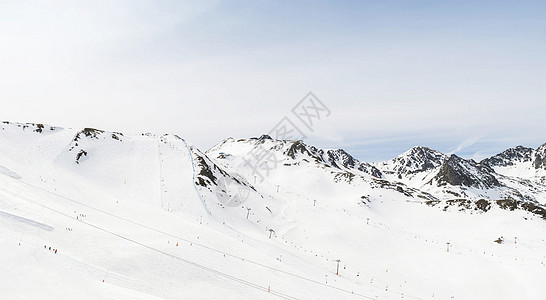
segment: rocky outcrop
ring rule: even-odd
[[[532,161],[535,150],[531,148],[520,146],[516,146],[518,147],[508,149],[501,153],[483,160],[479,163],[493,167],[501,166],[500,167],[512,166],[519,162],[527,162]]]
[[[479,164],[472,160],[465,160],[455,155],[451,155],[448,160],[443,163],[439,171],[433,180],[437,183],[438,186],[442,186],[448,184],[455,186],[461,186],[481,188],[487,188],[500,187],[501,184],[494,175],[494,171],[488,166]]]

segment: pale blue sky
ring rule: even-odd
[[[106,1],[0,1],[0,79],[1,119],[25,122],[40,122],[69,127],[93,126],[104,129],[131,132],[176,132],[204,150],[228,136],[241,137],[258,136],[274,127],[308,91],[313,91],[332,111],[331,117],[320,121],[307,141],[319,147],[341,147],[365,161],[389,159],[415,145],[425,145],[443,151],[478,158],[521,144],[535,147],[546,142],[546,127],[543,116],[546,109],[546,4],[541,1]]]

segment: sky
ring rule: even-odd
[[[268,133],[286,116],[305,131],[306,142],[321,148],[342,148],[363,161],[387,160],[415,146],[420,145],[478,160],[517,145],[536,147],[546,142],[546,124],[543,117],[546,110],[546,3],[541,1],[160,1],[48,1],[0,0],[0,120],[41,123],[72,128],[90,127],[127,133],[176,133],[204,151],[227,137],[244,138]],[[296,122],[292,110],[311,90],[330,111],[308,129]]]

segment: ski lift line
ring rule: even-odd
[[[33,188],[41,190],[48,193],[78,204],[97,211],[136,225],[165,235],[185,241],[212,251],[236,258],[241,259],[250,263],[288,275],[299,278],[303,280],[311,282],[325,286],[330,288],[335,289],[346,292],[353,295],[368,299],[375,299],[370,297],[363,295],[358,294],[344,289],[332,286],[295,274],[272,267],[250,260],[219,250],[185,239],[139,223],[126,219],[90,206],[69,198],[47,190],[42,188],[23,181],[18,179],[18,182],[23,183]],[[10,191],[7,191],[0,187],[0,190],[3,190],[15,196],[20,197],[25,197]],[[405,297],[417,299],[423,299],[406,294],[405,293]]]
[[[221,221],[214,217],[213,217],[211,212],[208,208],[197,186],[195,181],[196,177],[196,173],[195,168],[193,156],[192,152],[185,140],[176,135],[173,135],[177,138],[183,142],[188,152],[190,159],[192,167],[192,183],[197,194],[197,195],[201,202],[207,214],[211,216],[211,219],[225,226],[231,230],[238,234],[242,234],[241,232],[229,225],[224,222]],[[174,149],[175,148],[171,145],[173,144],[168,144],[168,142],[165,138],[164,142],[169,146]],[[160,158],[160,162],[161,164],[161,160]]]
[[[31,184],[27,182],[19,180],[18,182],[23,183],[33,188],[41,190],[45,192],[96,211],[113,217],[126,222],[160,233],[164,235],[182,240],[212,251],[245,261],[258,266],[275,271],[306,281],[321,285],[333,289],[367,299],[374,299],[374,298],[341,288],[326,284],[322,282],[299,275],[273,267],[229,253],[201,244],[195,242],[191,240],[171,234],[149,226],[124,218],[102,210],[67,197]],[[25,198],[25,196],[17,195],[0,187],[0,189],[15,196]]]
[[[290,275],[298,277],[300,276],[294,274],[288,273],[284,271],[254,262],[238,256],[230,254],[226,252],[205,246],[183,238],[175,236],[169,234],[155,229],[123,218],[118,216],[107,213],[95,208],[78,202],[70,199],[69,200],[90,208],[109,215],[134,224],[140,226],[144,227],[169,236],[188,242],[190,242],[198,246],[200,246],[209,250],[217,252],[225,255],[244,260],[246,260],[251,263],[267,268]],[[55,195],[64,198],[67,198],[63,196],[46,190],[45,190],[44,191]],[[422,299],[420,298],[405,294],[407,298]],[[376,278],[376,282],[377,281],[383,282],[380,279]],[[392,293],[397,293],[393,290],[388,291]],[[13,192],[9,192],[12,194],[13,196]],[[309,280],[305,278],[301,279]],[[42,188],[37,187],[40,189]],[[354,292],[351,293],[354,294]],[[330,287],[332,286],[327,286]]]
[[[121,217],[112,214],[93,207],[74,200],[70,199],[66,197],[44,189],[26,182],[18,181],[46,192],[52,194],[95,210],[100,212],[128,222],[168,236],[182,240],[218,253],[222,254],[247,261],[252,264],[273,270],[279,272],[308,281],[328,287],[349,293],[359,297],[370,298],[364,295],[356,294],[352,291],[345,290],[341,288],[334,287],[312,279],[304,277],[285,271],[243,258],[239,256],[235,255],[200,244],[194,242],[156,229]],[[420,298],[406,294],[405,296],[409,298],[420,299]],[[237,232],[239,232],[231,227],[226,224],[227,227]],[[392,293],[395,293],[395,291],[388,291]],[[379,229],[381,227],[373,226]]]
[[[384,281],[377,277],[375,277],[372,279],[376,282],[381,283],[382,287],[376,285],[372,283],[363,283],[365,284],[371,288],[376,289],[382,290],[384,289],[383,287],[387,285],[391,285],[391,283]],[[392,294],[398,294],[403,293],[403,290],[397,289],[389,289],[388,292]],[[418,297],[406,294],[405,295],[406,298],[419,299],[423,299]]]
[[[231,280],[235,281],[262,291],[268,290],[266,287],[226,273],[203,265],[183,258],[158,249],[122,235],[85,221],[80,218],[79,222],[119,238],[130,242],[148,249],[181,261],[185,263],[206,271]],[[36,205],[66,217],[72,220],[75,220],[71,215],[37,202],[25,196],[17,196]],[[275,291],[271,291],[268,293],[284,299],[297,299],[295,297]]]
[[[402,229],[398,229],[383,223],[370,220],[368,224],[378,229],[383,229],[388,230],[394,232],[399,232],[404,235],[411,236],[418,236],[418,240],[426,240],[436,244],[441,245],[445,243],[445,241],[440,240],[436,237],[426,236]],[[450,247],[450,252],[457,254],[462,254],[464,249],[478,253],[481,252],[480,251],[470,247],[464,246],[458,246],[459,242],[455,244],[451,241]],[[488,254],[492,254],[498,257],[503,258],[523,258],[522,256],[514,255],[492,251],[486,251]],[[405,239],[409,241],[414,239],[406,237]],[[451,251],[453,249],[459,249],[459,251]],[[532,257],[526,257],[532,260]],[[358,218],[359,217],[351,216],[354,218]],[[533,259],[539,260],[537,257]],[[441,249],[438,246],[437,249]]]
[[[161,207],[164,208],[164,204],[163,202],[164,196],[163,198],[162,180],[162,171],[161,154],[160,145],[160,141],[158,141],[157,144],[158,151],[159,169],[159,193],[160,197]]]

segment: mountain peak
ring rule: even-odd
[[[440,152],[427,147],[417,146],[412,148],[388,162],[385,164],[389,164],[393,165],[393,170],[401,175],[403,174],[414,173],[425,171],[435,168],[439,166],[447,159],[447,155]]]
[[[427,152],[440,153],[440,152],[431,148],[424,146],[415,146],[406,151],[407,152],[414,153]]]
[[[266,134],[261,135],[258,139],[259,140],[267,140],[265,139],[269,140],[273,140],[272,137]]]
[[[532,160],[532,157],[535,150],[531,148],[525,147],[520,145],[514,148],[510,148],[496,155],[486,159],[482,160],[481,163],[492,167],[500,166],[501,167],[512,166],[519,162],[527,162]]]
[[[415,146],[410,149],[397,157],[411,157],[415,159],[427,159],[436,160],[445,158],[447,155],[440,152],[431,148],[422,146]]]

